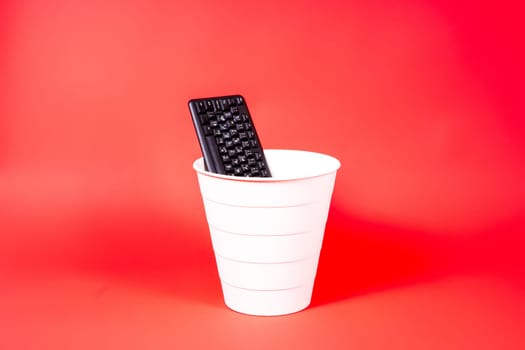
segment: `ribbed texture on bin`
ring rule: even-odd
[[[256,315],[278,315],[296,312],[306,308],[310,302],[332,194],[338,162],[331,157],[309,152],[269,150],[265,152],[273,175],[278,174],[273,180],[263,180],[215,176],[198,169],[198,178],[226,305],[235,311]],[[286,179],[286,166],[315,167],[318,159],[323,159],[325,165],[309,170],[307,178],[297,177]],[[304,164],[296,164],[299,158]],[[316,170],[323,173],[317,176]],[[298,175],[302,173],[293,168]]]

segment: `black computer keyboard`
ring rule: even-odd
[[[237,176],[258,177],[271,177],[264,153],[245,100],[242,96],[238,95],[195,99],[189,100],[189,106],[195,128],[203,155],[206,170],[220,174]]]

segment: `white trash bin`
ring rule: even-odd
[[[246,314],[267,316],[288,314],[302,310],[310,304],[324,232],[336,175],[341,163],[333,157],[318,153],[294,150],[265,150],[265,157],[272,174],[271,178],[236,177],[216,174],[205,170],[202,157],[195,161],[193,166],[196,171],[209,227],[225,303],[232,310]]]

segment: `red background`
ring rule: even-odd
[[[97,1],[0,1],[0,349],[187,348],[267,348],[523,349],[525,322],[524,233],[525,225],[525,129],[523,101],[524,63],[522,9],[518,2],[476,3],[428,0],[422,1],[204,1]],[[269,318],[251,317],[232,312],[224,306],[198,187],[191,165],[200,154],[187,106],[189,98],[241,93],[246,97],[265,148],[302,148],[334,155],[341,160],[311,307],[294,315]]]

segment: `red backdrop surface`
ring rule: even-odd
[[[445,1],[238,1],[95,1],[0,1],[0,349],[186,348],[370,348],[523,349],[525,322],[524,233],[525,225],[525,129],[523,101],[524,62],[522,9],[518,2],[476,3]],[[246,97],[265,148],[309,149],[338,157],[343,165],[338,173],[311,308],[293,315],[270,318],[251,317],[235,313],[224,306],[196,178],[191,166],[200,153],[187,107],[189,98],[241,93]]]

